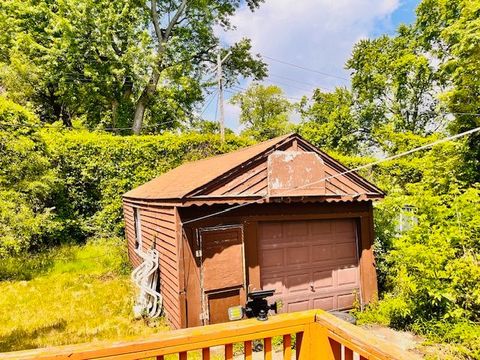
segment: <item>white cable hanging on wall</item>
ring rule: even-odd
[[[151,318],[155,318],[161,315],[163,304],[163,299],[161,294],[156,290],[159,278],[158,272],[159,264],[159,255],[158,251],[154,249],[151,249],[146,252],[140,250],[136,250],[137,255],[141,257],[143,261],[138,267],[134,269],[131,275],[132,280],[139,289],[140,291],[134,306],[133,309],[135,318],[139,318],[145,315]]]

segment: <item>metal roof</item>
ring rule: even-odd
[[[278,192],[270,194],[269,189],[269,156],[280,151],[299,151],[316,154],[319,159],[318,167],[322,167],[321,172],[315,171],[316,177],[310,176],[310,180],[323,177],[317,174],[328,176],[342,173],[348,169],[326,154],[296,134],[289,134],[229,153],[197,161],[186,163],[124,194],[126,199],[163,202],[164,201],[196,204],[248,202],[263,197],[304,197],[306,201],[321,197],[328,201],[345,201],[378,199],[383,197],[383,192],[365,179],[354,173],[342,175],[328,181],[324,185],[311,187],[303,185],[302,190],[287,191],[283,194]],[[291,168],[286,172],[297,172],[302,170],[303,164],[297,164],[296,169]],[[312,167],[310,158],[309,166]]]

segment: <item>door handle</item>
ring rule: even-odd
[[[313,282],[311,282],[310,285],[310,290],[313,292],[315,292],[315,287]]]

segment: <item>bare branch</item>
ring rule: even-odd
[[[150,9],[152,17],[152,20],[157,38],[159,43],[160,47],[164,39],[163,38],[159,22],[156,4],[156,0],[151,0],[151,9]]]
[[[177,11],[169,23],[165,32],[165,39],[169,39],[168,38],[173,28],[176,24],[178,20],[183,13],[185,9],[187,4],[187,0],[182,0],[182,2],[178,8]]]

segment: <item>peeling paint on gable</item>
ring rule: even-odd
[[[268,196],[296,196],[313,195],[320,196],[325,194],[325,183],[319,180],[325,178],[325,166],[322,159],[316,153],[310,152],[286,151],[277,151],[268,156]],[[308,184],[315,183],[312,185]]]

